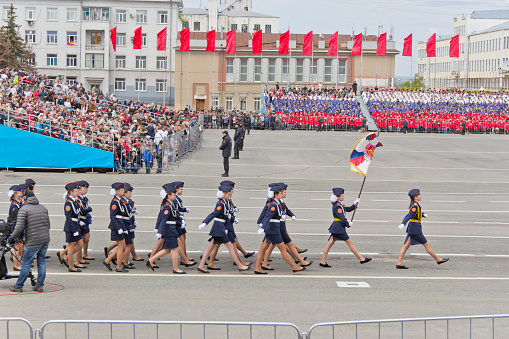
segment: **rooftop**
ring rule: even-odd
[[[217,14],[220,16],[237,17],[247,17],[268,18],[277,18],[279,17],[270,15],[249,11],[235,11],[225,10]],[[182,8],[182,15],[208,15],[208,9],[196,8]]]
[[[471,14],[470,18],[473,19],[509,19],[509,10],[486,10],[484,11],[475,11]]]

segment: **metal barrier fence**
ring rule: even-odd
[[[444,338],[444,331],[447,339],[452,332],[455,338],[474,338],[505,338],[509,337],[509,314],[502,314],[498,315],[461,316],[451,317],[412,318],[396,319],[375,320],[320,323],[313,325],[309,330],[309,332],[304,334],[307,339],[312,339],[312,332],[318,332],[318,328],[326,328],[332,332],[327,331],[330,335],[324,335],[324,331],[315,334],[317,338],[398,338],[396,337],[405,338],[405,336],[412,338],[435,338],[439,337]],[[503,318],[508,319],[505,330],[500,330],[500,334],[496,332],[495,319]],[[424,326],[410,326],[415,323],[420,323]],[[472,324],[472,320],[479,320],[476,324]],[[466,322],[458,326],[457,322]],[[339,331],[336,332],[336,327],[340,327]],[[480,319],[487,320],[483,323]],[[498,324],[500,329],[503,324]],[[435,322],[444,322],[438,324]],[[465,326],[467,321],[468,327]]]
[[[301,339],[302,335],[299,329],[296,325],[289,323],[240,322],[186,321],[139,321],[87,320],[54,320],[44,323],[40,330],[35,330],[40,339],[61,338],[59,339],[76,338],[95,338],[99,335],[104,336],[105,330],[109,330],[110,338],[118,337],[125,338],[166,338],[170,337],[168,329],[173,329],[174,338],[211,338],[209,337],[230,338],[292,338]],[[64,325],[63,331],[58,331],[53,335],[50,328],[57,324]],[[221,326],[223,331],[214,328],[214,333],[207,334],[207,328]],[[68,325],[74,325],[79,328],[77,333],[70,330]],[[281,328],[288,329],[284,334],[281,330]],[[161,330],[167,332],[160,333]]]
[[[23,338],[28,338],[33,339],[34,335],[34,331],[32,326],[30,322],[28,320],[21,318],[0,318],[0,336],[2,338],[10,339],[11,337],[11,332],[16,335],[17,338],[20,335],[19,328],[16,326],[15,332],[11,330],[11,322],[18,322],[27,325],[29,329],[29,331],[26,336],[23,336]],[[5,323],[5,332],[4,332],[2,328]],[[4,337],[1,333],[6,333]]]

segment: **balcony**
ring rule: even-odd
[[[102,44],[88,44],[90,45],[86,45],[85,48],[87,50],[102,50],[100,51],[104,50],[105,46]]]

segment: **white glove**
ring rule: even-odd
[[[131,229],[128,231],[133,232],[134,232],[134,229]]]
[[[119,229],[118,232],[119,236],[121,234],[123,234],[123,230],[121,229]]]
[[[360,198],[356,198],[354,201],[354,204],[358,204],[360,202]]]
[[[261,228],[257,231],[258,235],[261,235],[265,233],[263,229],[264,228]]]
[[[123,232],[126,234],[128,234],[128,231],[126,230]]]
[[[81,226],[85,226],[85,222],[81,221],[79,223]]]
[[[353,226],[353,222],[349,221],[348,220],[349,227]]]
[[[423,212],[422,217],[427,218],[428,216],[425,212],[424,214]]]
[[[134,221],[133,225],[136,226],[137,226],[137,221]]]
[[[93,223],[94,219],[95,218],[91,217],[90,222],[91,223]]]
[[[186,226],[186,223],[184,222],[181,223],[181,227],[183,230]]]
[[[228,234],[228,230],[225,230],[226,236]]]
[[[263,224],[261,223],[256,225],[260,228],[262,228]]]
[[[405,226],[404,224],[401,224],[398,226],[399,230],[403,230]]]
[[[297,219],[295,215],[290,218],[294,221]]]
[[[234,209],[234,212],[239,212],[239,210],[236,206]]]
[[[79,236],[79,231],[78,231],[74,233],[73,236]]]
[[[157,233],[156,236],[159,240],[162,236],[160,233]]]
[[[234,219],[234,223],[237,224],[239,223],[239,219],[235,217]]]
[[[186,212],[189,213],[190,211],[190,209],[188,208],[186,208]]]
[[[203,223],[198,226],[198,227],[200,230],[204,228],[206,225],[207,224]]]
[[[137,208],[134,208],[134,214],[137,215],[138,215],[139,212],[138,212]]]
[[[282,221],[285,221],[287,217],[286,215],[282,215],[281,218]]]
[[[157,234],[158,233],[158,229],[154,229],[154,233]]]
[[[228,219],[231,220],[232,218],[232,214],[228,214]]]

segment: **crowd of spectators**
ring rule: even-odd
[[[50,137],[84,145],[115,153],[115,163],[117,170],[137,172],[144,163],[148,169],[161,159],[161,140],[182,130],[184,135],[190,128],[198,124],[198,115],[187,111],[174,111],[154,104],[120,99],[113,95],[109,95],[99,90],[86,90],[82,84],[64,82],[36,73],[31,73],[4,68],[0,73],[0,124],[18,128]]]

